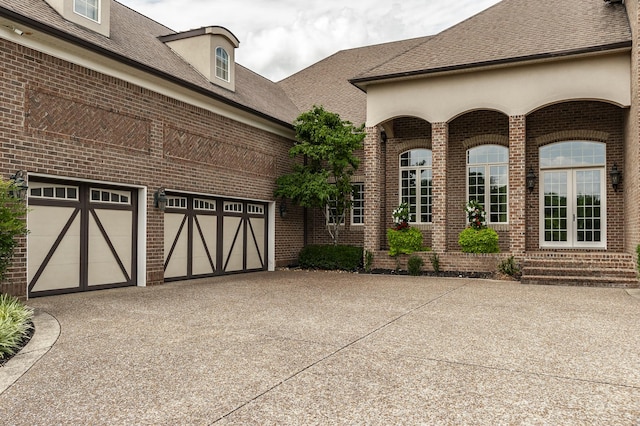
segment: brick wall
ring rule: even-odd
[[[527,117],[527,168],[532,167],[538,176],[539,163],[538,152],[541,145],[563,140],[591,140],[605,142],[607,159],[606,173],[607,209],[607,250],[614,252],[623,252],[625,243],[624,221],[624,182],[617,192],[613,191],[610,180],[609,172],[615,162],[618,166],[625,163],[624,152],[624,109],[605,103],[584,101],[586,102],[568,102],[547,107],[534,112]],[[535,191],[531,194],[527,193],[526,203],[534,220],[528,221],[526,226],[527,238],[526,246],[528,251],[537,250],[539,246],[539,204],[538,193],[540,182],[538,177]]]
[[[626,115],[626,135],[623,172],[625,233],[625,251],[634,255],[636,260],[635,251],[640,242],[640,211],[638,207],[640,203],[640,149],[640,49],[638,42],[640,23],[640,9],[637,1],[626,1],[625,4],[632,32],[633,47],[631,53],[631,107]]]
[[[292,141],[249,126],[119,80],[0,39],[0,55],[3,71],[0,75],[0,172],[5,179],[17,170],[63,177],[87,179],[148,187],[147,282],[152,285],[161,282],[163,275],[163,214],[152,207],[152,193],[159,187],[217,195],[266,200],[272,200],[276,177],[290,170],[291,161],[287,154]],[[303,243],[302,226],[302,210],[291,206],[285,220],[276,215],[276,263],[286,263],[295,258]],[[26,273],[23,244],[19,251],[13,268],[0,290],[20,295],[25,295]]]
[[[467,113],[453,120],[449,126],[448,154],[447,159],[447,237],[446,243],[447,251],[460,251],[458,240],[459,233],[466,227],[467,220],[464,208],[467,203],[466,152],[471,145],[494,143],[498,141],[508,141],[509,131],[509,117],[498,112],[484,110]],[[507,253],[510,247],[509,232],[502,228],[498,228],[500,250]]]

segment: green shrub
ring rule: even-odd
[[[371,271],[373,263],[373,252],[366,250],[364,257],[364,268],[367,273]]]
[[[304,268],[314,269],[335,270],[343,270],[352,271],[356,270],[362,265],[363,253],[363,249],[359,247],[343,245],[311,245],[302,249],[299,255],[299,265]]]
[[[33,311],[16,298],[2,293],[0,296],[0,360],[15,354],[32,328]]]
[[[422,274],[422,269],[424,262],[422,258],[418,256],[412,256],[408,259],[408,263],[407,266],[409,274],[413,276],[418,276]]]
[[[396,256],[400,254],[410,254],[416,251],[420,251],[422,248],[422,242],[423,236],[419,229],[415,228],[410,228],[402,230],[387,229],[387,237],[390,249],[389,254],[391,256]]]
[[[435,253],[431,253],[429,258],[433,268],[434,272],[439,273],[440,271],[440,261],[439,256],[438,254],[434,252]]]
[[[508,257],[510,258],[504,259],[498,266],[498,270],[502,273],[514,277],[518,276],[520,273],[520,268],[513,256]]]
[[[0,180],[0,280],[4,279],[5,274],[11,263],[12,258],[17,242],[16,238],[27,234],[26,221],[24,220],[27,210],[25,202],[15,196],[15,188],[13,182]]]
[[[499,253],[498,236],[496,231],[490,228],[485,228],[478,230],[468,227],[459,234],[459,243],[464,253]]]

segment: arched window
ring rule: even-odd
[[[496,145],[481,145],[467,150],[467,186],[468,200],[475,200],[485,208],[488,223],[508,223],[508,163],[509,151],[507,147]]]
[[[229,56],[225,49],[221,47],[216,47],[216,77],[221,79],[225,81],[229,81]]]
[[[429,149],[414,149],[405,152],[400,155],[400,203],[407,203],[409,207],[410,217],[409,221],[412,223],[432,223],[432,151]]]

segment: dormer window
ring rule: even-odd
[[[78,14],[96,22],[99,22],[99,18],[100,0],[74,0],[74,12]]]
[[[229,81],[229,56],[225,49],[221,47],[216,47],[216,77],[221,79],[225,81]]]

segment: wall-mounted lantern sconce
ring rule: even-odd
[[[526,176],[526,185],[529,192],[530,193],[532,193],[535,187],[536,180],[536,176],[532,168],[530,168],[530,169]]]
[[[279,213],[281,218],[285,218],[286,217],[288,212],[287,210],[286,199],[284,198],[282,198],[279,208]]]
[[[620,184],[621,180],[622,174],[620,170],[619,171],[615,162],[609,174],[611,179],[612,184],[614,191],[618,192],[617,191],[618,185]]]
[[[164,211],[166,207],[167,201],[166,193],[164,188],[159,188],[154,194],[154,207],[160,209],[158,210]]]
[[[380,134],[381,139],[383,143],[386,143],[388,138],[386,133],[383,129]]]
[[[20,170],[14,174],[10,176],[11,183],[12,189],[11,188],[12,195],[16,196],[16,197],[21,199],[25,199],[28,187],[25,177],[26,175],[24,171]]]

